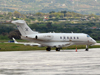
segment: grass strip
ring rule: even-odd
[[[46,48],[47,47],[43,47],[33,46],[27,46],[19,44],[9,43],[0,43],[0,51],[23,51],[36,50],[45,50]],[[62,48],[66,50],[71,49],[76,49],[76,45],[73,45],[68,47],[64,47]],[[78,44],[77,49],[85,49],[87,47],[84,45],[79,45]],[[93,46],[89,46],[89,48],[100,48],[100,45],[95,45]],[[52,50],[55,50],[55,48],[52,48]]]

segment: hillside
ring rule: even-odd
[[[100,7],[100,0],[0,0],[0,11],[7,11],[12,12],[16,10],[17,11],[26,13],[27,12],[33,12],[31,13],[36,12],[44,12],[46,13],[52,11],[59,11],[64,10],[73,11],[84,14],[89,14],[93,13],[95,14],[99,14],[100,10],[99,11]]]

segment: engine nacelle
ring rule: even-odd
[[[45,40],[50,40],[54,37],[51,35],[47,35],[39,34],[35,36],[35,39],[40,40],[44,40],[47,41]]]

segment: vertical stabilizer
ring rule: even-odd
[[[16,25],[22,36],[28,35],[31,34],[35,34],[39,32],[33,31],[31,30],[24,20],[15,20],[17,21],[12,21],[12,23]]]

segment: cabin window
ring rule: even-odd
[[[69,37],[66,38],[69,39]]]
[[[79,37],[76,38],[79,39]]]
[[[72,37],[69,38],[72,39]]]
[[[64,39],[66,39],[65,36]]]
[[[75,40],[75,37],[74,38]]]
[[[59,38],[62,39],[62,37]]]

